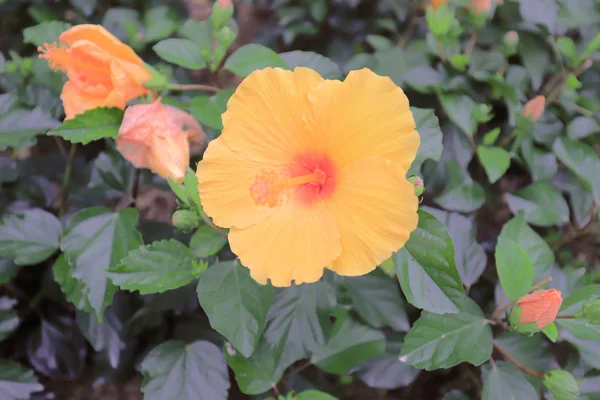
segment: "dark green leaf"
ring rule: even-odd
[[[487,174],[490,183],[494,183],[503,176],[509,167],[511,158],[509,153],[501,147],[493,147],[477,146],[477,152],[478,156]]]
[[[38,381],[33,371],[24,368],[19,364],[13,361],[7,360],[0,360],[0,397],[3,400],[25,400],[30,399],[32,394],[43,390],[44,388]]]
[[[416,124],[416,128],[419,134],[421,143],[418,150],[414,161],[411,166],[409,174],[416,173],[421,170],[421,164],[428,159],[439,161],[442,153],[442,133],[438,119],[432,109],[423,109],[412,107],[411,108]]]
[[[141,389],[145,400],[207,400],[226,399],[230,384],[226,365],[221,352],[214,344],[204,341],[199,341],[189,344],[179,341],[172,340],[163,343],[153,349],[144,359],[141,366],[143,378]]]
[[[444,225],[434,217],[423,210],[419,210],[419,223],[417,229],[413,231],[410,238],[405,247],[395,253],[394,258],[398,278],[403,291],[408,301],[416,307],[435,313],[456,313],[460,310],[464,296],[464,291],[460,277],[456,267],[453,243]]]
[[[531,78],[533,89],[538,90],[541,86],[548,67],[553,65],[551,57],[551,50],[544,37],[528,32],[520,32],[519,49],[519,54],[523,60],[523,64],[527,70]]]
[[[89,17],[93,12],[97,4],[97,0],[70,0],[70,2],[74,7],[82,12],[85,16]]]
[[[0,285],[6,284],[14,278],[18,272],[16,264],[11,259],[7,258],[0,258]]]
[[[275,67],[288,68],[284,60],[272,50],[259,44],[252,43],[244,46],[236,50],[226,61],[223,67],[237,75],[244,77],[248,76],[253,71],[269,67]]]
[[[87,290],[84,282],[78,279],[73,276],[75,266],[68,262],[67,258],[63,252],[56,260],[53,267],[54,279],[59,285],[67,300],[73,304],[78,310],[84,310],[89,313],[94,313],[94,310],[88,300],[86,294]]]
[[[600,343],[597,339],[593,340],[586,340],[578,338],[566,329],[560,330],[560,338],[567,341],[577,348],[581,357],[586,364],[596,369],[600,369]]]
[[[528,293],[533,283],[534,275],[534,271],[532,262],[527,252],[516,242],[510,239],[499,239],[495,252],[496,265],[501,285],[507,295],[511,300],[516,301]]]
[[[154,42],[166,38],[177,30],[179,23],[174,14],[167,6],[162,5],[151,8],[144,14],[144,24],[146,29],[143,34],[143,40],[147,43]]]
[[[114,138],[118,136],[119,130],[124,114],[123,110],[116,108],[107,108],[103,107],[89,110],[81,114],[76,115],[75,118],[67,120],[60,126],[47,132],[47,135],[54,136],[59,136],[73,143],[79,143],[86,144],[93,141],[105,138]]]
[[[554,142],[553,149],[559,160],[569,168],[582,182],[587,188],[593,192],[596,202],[600,202],[600,159],[593,148],[584,143],[570,140],[565,138],[559,138]]]
[[[299,393],[295,398],[295,400],[337,400],[337,398],[323,392],[315,390],[309,390]]]
[[[278,54],[292,71],[295,67],[306,67],[314,70],[325,79],[340,79],[343,77],[342,72],[338,65],[329,58],[314,52],[297,50]]]
[[[60,123],[45,113],[40,107],[31,110],[15,109],[7,113],[0,117],[0,150],[9,147],[19,147],[25,145],[37,135],[41,134],[50,129],[57,127]]]
[[[449,391],[451,392],[446,393],[442,399],[443,400],[471,400],[467,395],[460,391],[456,390]]]
[[[0,342],[10,335],[19,325],[20,321],[18,316],[13,308],[16,303],[16,300],[12,300],[7,297],[2,297],[0,300]]]
[[[273,302],[275,293],[273,287],[260,285],[252,279],[247,269],[238,263],[234,262],[222,262],[212,266],[203,273],[197,287],[198,298],[210,321],[211,326],[225,337],[245,357],[250,357],[258,343],[264,327],[269,309]]]
[[[569,221],[569,210],[567,202],[560,192],[548,183],[539,181],[532,184],[511,194],[507,192],[506,197],[508,206],[512,213],[516,215],[522,213],[525,220],[533,225],[543,226],[562,225]]]
[[[567,133],[569,138],[575,140],[581,139],[586,137],[600,132],[600,126],[596,119],[590,117],[580,116],[573,119],[569,124],[567,128]]]
[[[462,167],[456,162],[452,161],[447,165],[450,172],[450,181],[444,190],[439,196],[434,199],[436,203],[446,209],[453,211],[466,212],[464,213],[472,212],[480,208],[485,203],[485,190],[481,185],[473,180],[466,169]]]
[[[182,67],[194,70],[200,70],[206,68],[206,62],[200,52],[198,45],[192,41],[187,39],[170,38],[161,41],[153,46],[153,50],[164,60]]]
[[[58,42],[59,36],[71,26],[70,24],[58,21],[49,21],[23,29],[23,35],[24,37],[23,42],[32,44],[35,46],[42,46],[46,43]]]
[[[545,26],[551,33],[556,33],[558,16],[558,6],[556,0],[519,0],[521,15],[525,21]]]
[[[190,249],[175,239],[158,241],[132,250],[114,266],[110,267],[107,274],[112,280],[114,284],[125,290],[133,291],[138,290],[140,294],[159,293],[185,286],[200,275],[201,267],[196,261],[195,257]]]
[[[533,178],[535,181],[551,179],[557,174],[558,166],[556,157],[553,153],[544,151],[536,147],[530,139],[522,143],[521,147],[521,151],[523,158],[529,169]]]
[[[581,313],[586,302],[600,298],[600,284],[586,286],[578,290],[564,300],[558,315],[572,315]],[[578,318],[574,319],[557,319],[556,322],[558,326],[567,330],[574,336],[580,339],[587,340],[597,340],[600,336],[600,325],[596,325],[592,324],[583,318]]]
[[[449,368],[462,362],[468,362],[475,365],[479,365],[488,360],[492,352],[493,344],[492,332],[480,307],[469,298],[465,297],[460,312],[456,314],[439,315],[424,311],[406,336],[400,359],[408,364],[422,369],[431,370],[441,368]]]
[[[475,104],[471,97],[459,94],[443,94],[439,93],[439,98],[442,106],[448,118],[461,129],[461,131],[470,137],[475,133],[477,127],[477,123],[472,115]]]
[[[188,19],[179,30],[180,35],[195,42],[200,49],[200,53],[204,56],[206,61],[209,61],[211,52],[212,52],[213,40],[212,24],[210,20],[203,21],[199,21],[192,19]]]
[[[437,70],[427,65],[418,65],[409,70],[404,77],[407,83],[416,90],[422,93],[431,93],[443,84],[444,76]]]
[[[18,265],[32,265],[40,263],[52,255],[59,248],[59,239],[62,228],[60,221],[52,214],[40,209],[30,209],[18,214],[10,214],[5,217],[0,226],[0,256],[10,258]]]
[[[198,258],[208,257],[216,254],[224,247],[227,242],[227,238],[208,225],[203,225],[196,231],[190,240],[190,248]]]
[[[518,370],[515,366],[508,362],[496,362],[495,366],[492,366],[484,378],[484,384],[482,400],[533,399],[538,397],[536,390],[527,380],[521,371]]]
[[[388,326],[397,331],[408,331],[410,327],[397,284],[384,273],[377,269],[368,275],[360,277],[346,278],[345,283],[354,309],[359,313],[360,317],[372,326],[376,328],[380,328]]]
[[[225,111],[227,102],[233,93],[233,89],[223,89],[215,95],[211,97],[207,96],[197,96],[192,99],[191,106],[193,116],[203,124],[211,128],[219,131],[223,128],[221,116]]]
[[[129,251],[138,248],[142,243],[141,236],[135,227],[139,216],[135,209],[124,209],[118,212],[101,207],[92,207],[79,212],[70,218],[61,239],[60,247],[65,254],[72,269],[72,275],[80,285],[76,285],[77,290],[81,289],[97,319],[101,321],[104,309],[112,302],[112,298],[116,288],[107,277],[106,272],[109,268],[115,267]]]
[[[533,265],[535,281],[539,281],[549,275],[555,260],[554,254],[545,240],[541,237],[530,227],[526,224],[522,215],[518,215],[504,225],[500,234],[499,240],[509,239],[517,243],[528,255]]]
[[[386,346],[384,335],[378,330],[373,329],[353,320],[347,313],[336,320],[331,334],[327,342],[319,346],[314,350],[311,361],[321,369],[329,373],[341,375],[345,374],[354,366],[383,354]]]
[[[504,333],[496,338],[495,341],[502,349],[513,356],[520,363],[531,369],[539,371],[544,371],[555,366],[556,362],[552,353],[547,343],[541,335],[537,335],[529,337],[514,333]]]

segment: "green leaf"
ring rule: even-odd
[[[586,364],[596,369],[600,369],[600,343],[597,339],[597,335],[594,340],[586,340],[578,338],[569,331],[562,329],[560,333],[561,338],[567,341],[574,346],[578,350],[581,357]]]
[[[196,174],[192,169],[188,167],[186,174],[184,178],[184,187],[186,191],[187,195],[191,202],[191,204],[195,206],[198,212],[202,212],[202,207],[199,195],[198,180]]]
[[[212,343],[205,341],[198,341],[188,344],[181,341],[170,340],[161,344],[153,349],[144,359],[141,365],[143,378],[141,388],[145,400],[165,400],[169,399],[186,400],[205,400],[226,399],[230,385],[227,368],[220,349]]]
[[[353,307],[364,321],[376,328],[382,328],[388,326],[397,331],[409,331],[410,327],[397,284],[382,271],[377,270],[365,276],[346,278],[344,283],[347,288]]]
[[[200,53],[204,58],[207,63],[211,60],[213,49],[213,28],[210,20],[203,21],[199,21],[192,19],[188,19],[179,30],[179,34],[184,37],[193,41],[199,48]]]
[[[501,147],[493,147],[477,146],[477,152],[478,156],[487,174],[490,183],[494,183],[505,174],[509,167],[511,158],[509,153]]]
[[[401,352],[402,342],[400,334],[391,334],[386,337],[387,343],[387,347],[384,354],[354,367],[351,373],[356,376],[367,385],[373,388],[390,390],[409,385],[416,379],[420,371],[399,360],[398,355]]]
[[[0,342],[10,335],[20,324],[20,320],[17,314],[13,308],[16,303],[16,300],[13,300],[7,297],[2,297],[0,300]]]
[[[582,182],[588,189],[592,191],[596,202],[600,202],[600,159],[593,148],[582,142],[574,141],[567,139],[563,137],[556,140],[553,145],[553,150],[559,160],[569,168]]]
[[[379,331],[354,321],[347,313],[341,317],[337,319],[333,326],[331,335],[326,343],[319,346],[314,350],[311,360],[317,367],[329,373],[341,375],[346,374],[352,367],[382,354],[385,350],[386,344],[384,335]]]
[[[543,379],[544,386],[549,390],[552,395],[552,398],[558,400],[578,400],[580,392],[579,386],[576,380],[571,373],[565,370],[555,369],[545,373]]]
[[[469,137],[475,133],[477,126],[476,122],[472,115],[475,103],[471,97],[460,94],[452,94],[448,93],[444,94],[440,93],[439,98],[442,106],[448,118],[464,133]]]
[[[496,265],[501,285],[507,295],[511,300],[516,301],[528,293],[533,283],[534,275],[534,271],[532,262],[527,252],[515,241],[508,239],[499,239],[495,252]]]
[[[432,109],[423,109],[412,107],[410,108],[416,123],[416,129],[419,134],[421,142],[416,155],[415,159],[412,164],[408,175],[420,172],[422,163],[428,159],[439,161],[441,157],[443,147],[442,142],[443,135],[437,117]]]
[[[30,399],[32,394],[43,390],[44,388],[38,381],[33,371],[24,368],[19,364],[13,361],[7,360],[0,360],[0,398],[3,400],[25,400]]]
[[[452,391],[446,393],[442,399],[443,400],[472,400],[467,395],[460,391],[456,390],[452,390]]]
[[[562,225],[569,221],[569,210],[567,202],[560,192],[548,183],[539,181],[528,186],[513,193],[507,193],[506,198],[508,206],[512,213],[516,215],[522,213],[525,220],[530,224],[547,227],[547,226]]]
[[[554,356],[550,350],[547,342],[541,335],[529,336],[525,336],[515,333],[503,333],[495,339],[496,344],[509,354],[511,354],[518,362],[531,369],[539,371],[544,371],[554,366],[556,362]]]
[[[217,254],[227,243],[227,238],[208,225],[204,225],[199,228],[190,239],[190,248],[198,258],[208,257]]]
[[[443,84],[444,76],[437,70],[427,65],[418,65],[408,70],[404,77],[405,81],[416,90],[422,93],[430,93],[439,88]]]
[[[161,5],[163,6],[156,6],[150,9],[145,13],[144,18],[145,31],[143,33],[143,39],[145,43],[154,42],[166,38],[174,32],[176,31],[179,25],[179,21],[174,17],[174,13],[167,6]]]
[[[84,310],[89,313],[94,313],[94,309],[89,302],[86,295],[86,286],[84,282],[72,276],[75,269],[73,264],[69,263],[64,253],[62,253],[56,260],[53,266],[54,279],[59,285],[67,300],[80,310]]]
[[[123,289],[131,291],[139,290],[140,294],[160,293],[187,285],[200,275],[200,267],[196,262],[196,258],[190,249],[175,239],[158,241],[132,250],[114,266],[109,269],[107,275],[111,278],[113,283]]]
[[[102,321],[104,309],[111,303],[116,288],[106,275],[107,270],[116,266],[129,251],[138,248],[142,243],[141,235],[135,228],[138,218],[137,210],[131,209],[124,209],[118,212],[102,207],[92,207],[81,211],[72,216],[69,220],[61,238],[60,247],[72,269],[72,276],[80,283],[74,287],[82,292],[98,320]],[[75,298],[80,297],[74,292]]]
[[[518,370],[515,366],[508,362],[496,362],[495,366],[491,367],[484,377],[484,384],[482,400],[534,399],[539,397],[534,387],[528,381],[525,377],[522,372]]]
[[[531,78],[532,86],[535,91],[540,89],[549,66],[553,65],[551,48],[548,44],[545,36],[528,32],[521,31],[519,34],[519,54],[527,71]]]
[[[97,5],[97,0],[70,0],[70,3],[77,9],[87,17],[91,16],[93,13]]]
[[[102,107],[89,110],[81,114],[76,115],[73,119],[67,120],[60,126],[47,132],[47,135],[54,136],[59,136],[70,142],[86,144],[93,141],[105,138],[116,138],[119,132],[119,128],[123,119],[124,111],[117,108],[108,108]]]
[[[223,89],[215,95],[211,97],[203,95],[194,97],[190,103],[193,116],[203,124],[211,128],[219,131],[223,129],[221,116],[225,112],[226,108],[227,102],[233,93],[233,89]]]
[[[590,117],[580,116],[573,119],[568,125],[567,130],[567,134],[570,139],[576,140],[584,138],[595,134],[600,133],[600,126],[597,120]]]
[[[244,77],[248,76],[253,71],[269,67],[279,67],[287,69],[287,65],[283,59],[272,50],[259,44],[252,43],[244,46],[236,50],[226,61],[223,68],[226,69],[237,75]]]
[[[295,398],[295,400],[337,400],[337,398],[323,392],[315,390],[309,390],[299,393]]]
[[[13,260],[8,258],[0,258],[0,285],[6,284],[13,279],[16,275],[18,271],[17,267]]]
[[[51,21],[45,22],[23,29],[24,43],[29,43],[35,46],[42,46],[46,43],[58,42],[59,36],[69,28],[72,26],[70,24],[58,21]]]
[[[586,286],[578,290],[564,300],[558,315],[574,315],[582,312],[584,304],[589,301],[600,297],[600,284]],[[577,338],[585,340],[597,340],[600,335],[600,325],[596,325],[592,324],[583,318],[567,319],[559,319],[555,320],[557,325],[565,329]]]
[[[599,47],[600,49],[600,32],[598,32],[593,39],[590,40],[585,47],[584,51],[581,53],[576,61],[577,66],[578,65],[593,54]]]
[[[197,287],[198,298],[201,305],[208,317],[212,328],[223,335],[245,357],[250,357],[257,345],[265,325],[268,311],[274,300],[275,292],[272,286],[264,286],[257,283],[252,279],[247,269],[238,263],[234,262],[221,262],[210,267],[203,273]]]
[[[40,263],[55,253],[59,246],[59,239],[62,228],[60,221],[52,214],[40,209],[30,209],[17,214],[12,214],[6,215],[0,226],[0,256],[10,258],[18,265],[32,265]]]
[[[400,360],[418,368],[429,370],[444,368],[449,368],[462,362],[466,362],[476,365],[480,365],[490,357],[493,347],[493,340],[491,328],[486,321],[485,317],[479,306],[468,297],[464,297],[462,308],[458,314],[439,315],[424,310],[420,318],[415,322],[411,331],[407,334],[401,354]]]
[[[553,153],[542,150],[538,148],[534,145],[532,140],[525,140],[521,146],[521,151],[523,158],[529,169],[534,180],[535,181],[552,179],[556,174],[558,170],[558,165],[556,157]]]
[[[325,79],[341,79],[343,76],[342,72],[338,65],[329,58],[314,52],[297,50],[295,51],[280,53],[279,55],[289,68],[293,70],[296,67],[306,67],[314,70]]]
[[[543,327],[542,332],[551,342],[555,343],[557,341],[558,335],[558,331],[557,327],[555,323],[551,323],[544,328]]]
[[[419,223],[417,229],[412,232],[409,240],[404,247],[395,253],[394,258],[398,278],[403,291],[408,301],[416,307],[435,313],[456,313],[460,310],[464,296],[464,291],[460,277],[456,267],[453,243],[444,225],[429,213],[419,209]]]
[[[472,212],[480,208],[485,202],[485,190],[481,185],[473,180],[466,169],[462,167],[455,161],[452,161],[447,165],[450,172],[450,181],[444,190],[434,201],[439,205],[448,210],[466,213]]]
[[[504,225],[498,239],[503,240],[509,239],[517,243],[528,255],[533,265],[534,271],[534,279],[538,281],[549,276],[555,261],[554,253],[545,240],[534,231],[525,221],[522,215],[518,215]]]
[[[106,356],[109,366],[114,369],[118,368],[121,361],[121,352],[126,349],[127,345],[125,337],[125,319],[120,315],[128,310],[116,309],[120,305],[118,302],[113,304],[105,311],[104,320],[101,324],[89,312],[77,312],[76,318],[79,328],[92,347],[97,352],[101,352]]]
[[[197,44],[192,41],[187,39],[169,38],[159,42],[153,46],[153,50],[164,60],[182,67],[194,70],[200,70],[206,68],[206,62],[201,53]]]
[[[37,135],[41,134],[50,129],[57,127],[61,124],[51,117],[38,107],[32,110],[18,109],[14,109],[0,117],[0,150],[10,147],[18,147],[26,145],[29,142]]]
[[[557,28],[558,8],[556,1],[552,0],[519,0],[521,15],[525,21],[545,26],[550,32],[555,33]]]
[[[426,210],[443,223],[447,228],[455,247],[455,257],[457,269],[464,285],[468,287],[472,286],[479,278],[484,271],[487,264],[487,256],[485,250],[476,240],[476,230],[472,220],[457,213],[452,213],[427,207]]]

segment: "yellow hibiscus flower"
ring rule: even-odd
[[[269,68],[254,72],[243,81],[229,101],[227,110],[223,115],[223,133],[210,143],[197,170],[200,195],[205,212],[219,227],[230,228],[229,239],[231,248],[256,281],[264,285],[269,278],[272,284],[281,287],[319,280],[325,267],[347,277],[366,274],[404,245],[417,225],[418,199],[405,175],[415,157],[420,141],[407,97],[389,78],[379,76],[367,69],[351,72],[344,82],[324,79],[309,68],[296,68],[293,72],[277,68]]]

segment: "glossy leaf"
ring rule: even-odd
[[[274,287],[260,285],[252,279],[247,269],[238,263],[234,262],[222,262],[211,266],[202,275],[198,284],[197,290],[199,302],[209,318],[211,326],[220,333],[245,357],[250,357],[258,343],[266,322],[267,314],[275,296]]]
[[[463,212],[465,213],[472,212],[480,208],[485,203],[485,191],[483,187],[472,179],[467,170],[462,167],[456,162],[452,162],[447,165],[450,172],[450,181],[444,190],[439,196],[435,198],[435,202],[447,210]]]
[[[244,46],[236,50],[226,61],[224,65],[224,68],[239,76],[245,77],[255,70],[271,67],[275,67],[288,68],[284,60],[272,50],[259,44],[252,43]]]
[[[170,38],[161,41],[153,46],[153,50],[164,60],[182,67],[194,70],[200,70],[206,68],[206,62],[201,53],[197,44],[190,40],[177,38]]]
[[[461,311],[457,314],[438,315],[424,310],[407,335],[401,353],[400,360],[418,368],[429,370],[444,368],[449,368],[462,362],[467,362],[475,365],[479,365],[488,360],[492,352],[493,344],[492,332],[480,307],[469,298],[465,296]]]
[[[55,136],[59,136],[70,142],[86,144],[93,141],[105,138],[114,138],[118,136],[119,128],[123,119],[124,111],[117,108],[108,108],[102,107],[89,110],[81,114],[76,115],[74,118],[67,120],[60,126],[49,131],[46,135]]]
[[[508,362],[497,362],[487,373],[484,379],[484,384],[482,400],[528,399],[533,399],[538,397],[536,390],[527,380],[521,371],[518,370],[515,366]]]
[[[308,51],[301,51],[297,50],[278,54],[292,71],[295,67],[306,67],[314,70],[325,79],[342,79],[342,72],[337,64],[329,58],[314,52]]]
[[[112,302],[112,297],[116,289],[105,273],[108,269],[116,266],[129,251],[138,248],[142,243],[141,236],[135,227],[138,217],[137,212],[133,209],[124,209],[118,212],[101,207],[92,207],[79,212],[70,218],[61,238],[60,248],[64,252],[68,262],[72,269],[72,276],[80,284],[72,286],[76,291],[72,296],[79,297],[77,292],[81,290],[97,319],[101,321],[104,309]]]
[[[495,252],[496,265],[501,285],[507,295],[511,300],[516,301],[528,293],[533,283],[534,275],[534,271],[532,262],[527,252],[515,241],[508,239],[499,239]]]
[[[0,300],[0,342],[9,336],[20,324],[20,320],[16,312],[13,308],[17,301],[11,299],[7,297],[2,297]]]
[[[569,221],[569,210],[567,202],[559,191],[552,186],[545,182],[536,182],[528,186],[513,193],[507,193],[506,196],[508,206],[513,214],[518,215],[521,211],[525,220],[533,225],[544,226],[562,225]]]
[[[600,297],[600,284],[594,284],[585,286],[566,298],[564,300],[558,315],[574,315],[582,312],[583,308],[586,303],[594,300]],[[600,336],[600,325],[595,325],[583,318],[577,318],[573,319],[557,319],[556,324],[560,327],[565,329],[577,338],[585,340],[597,340]]]
[[[123,289],[131,291],[138,291],[142,294],[159,293],[185,286],[200,275],[202,267],[197,263],[194,255],[190,249],[175,239],[158,241],[138,248],[131,251],[114,266],[109,269],[107,273],[115,285]]]
[[[32,110],[19,109],[15,109],[0,116],[0,150],[10,147],[20,147],[26,145],[37,135],[43,134],[48,130],[56,127],[61,124],[45,112],[39,107]]]
[[[419,209],[419,224],[416,230],[412,232],[411,236],[405,247],[395,253],[394,258],[398,278],[403,291],[408,301],[416,307],[432,312],[442,314],[459,312],[464,296],[464,291],[460,277],[456,267],[453,243],[444,225],[429,213]]]
[[[4,400],[26,400],[31,398],[32,394],[43,390],[44,388],[38,381],[33,371],[24,368],[19,364],[13,361],[7,360],[0,360],[0,397]]]
[[[23,30],[23,43],[29,43],[35,46],[42,46],[46,43],[58,42],[59,36],[71,26],[70,24],[58,21],[50,21],[46,22],[43,22],[37,25],[31,26]]]
[[[0,256],[10,258],[18,265],[33,265],[42,262],[53,254],[59,248],[59,239],[62,228],[60,221],[52,214],[40,209],[29,209],[18,214],[6,215],[0,222]]]
[[[453,123],[457,125],[464,134],[468,136],[473,136],[478,125],[472,115],[475,104],[471,97],[459,94],[440,94],[439,97],[441,104],[447,116]]]
[[[558,159],[570,169],[582,182],[588,189],[592,191],[597,202],[600,201],[600,159],[593,148],[584,143],[570,140],[565,138],[561,138],[554,141],[553,149]]]
[[[442,133],[438,119],[433,110],[429,109],[422,109],[411,106],[411,111],[415,120],[417,130],[419,134],[421,143],[418,150],[414,161],[411,166],[412,173],[417,173],[420,169],[423,162],[428,159],[439,161],[442,153]]]
[[[230,384],[226,365],[221,352],[214,344],[204,341],[198,341],[188,344],[181,341],[172,340],[163,343],[153,349],[143,360],[141,367],[143,377],[141,389],[146,400],[205,400],[226,399]]]
[[[502,148],[498,147],[477,146],[477,152],[478,156],[485,170],[490,182],[494,183],[500,179],[507,171],[510,165],[510,154]]]
[[[190,248],[198,258],[208,257],[217,254],[227,243],[227,238],[208,225],[203,225],[196,231],[190,240]]]

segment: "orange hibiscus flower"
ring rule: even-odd
[[[148,93],[143,84],[151,78],[151,73],[144,67],[144,63],[129,46],[125,45],[100,25],[89,25],[85,24],[75,26],[62,33],[59,38],[59,43],[47,44],[37,50],[41,52],[40,57],[47,59],[51,68],[66,73],[68,80],[65,84],[61,95],[67,120],[90,109],[102,106],[124,108],[128,101]]]
[[[160,99],[151,104],[142,104],[131,106],[126,109],[116,142],[118,151],[137,168],[147,168],[165,179],[170,178],[178,182],[183,181],[185,173],[190,161],[190,141],[199,143],[205,140],[205,135],[201,127],[191,115],[173,106],[163,105]]]
[[[379,76],[367,69],[351,72],[345,81],[325,80],[311,69],[297,68],[293,71],[268,68],[254,72],[243,81],[229,101],[227,110],[223,115],[223,134],[210,143],[197,171],[200,195],[205,212],[220,226],[228,228],[231,248],[256,281],[265,284],[269,278],[274,286],[289,286],[293,280],[297,283],[318,281],[327,267],[341,275],[354,276],[366,274],[404,245],[417,225],[418,199],[405,175],[413,160],[420,142],[407,97],[389,78]]]

